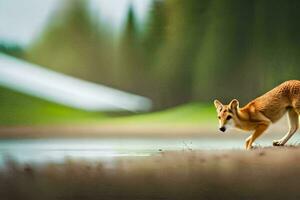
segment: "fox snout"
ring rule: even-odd
[[[223,126],[219,128],[220,131],[225,132],[226,130],[227,129]]]

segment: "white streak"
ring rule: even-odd
[[[151,107],[151,101],[147,98],[125,92],[90,82],[82,80],[69,76],[47,69],[38,66],[6,55],[0,54],[0,85],[16,90],[20,92],[45,99],[54,102],[68,106],[81,109],[93,111],[111,111],[124,110],[136,112],[149,110]]]

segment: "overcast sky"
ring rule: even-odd
[[[60,0],[23,0],[25,1],[17,0],[0,0],[0,41],[8,41],[24,45],[29,44],[39,34],[46,24],[51,14],[59,5]],[[147,15],[151,0],[90,0],[92,10],[99,13],[101,20],[110,25],[115,29],[119,31],[126,16],[129,5],[132,4],[136,15],[139,20],[143,21]]]

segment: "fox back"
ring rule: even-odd
[[[255,99],[246,105],[243,109],[251,109],[255,111],[253,112],[259,112],[261,113],[273,122],[275,122],[281,118],[286,112],[287,110],[292,108],[296,110],[300,110],[300,81],[296,80],[291,80],[283,83],[261,96]]]

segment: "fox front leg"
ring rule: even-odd
[[[248,149],[249,143],[252,137],[252,135],[250,135],[245,141],[245,148]]]
[[[251,136],[246,139],[246,149],[249,150],[252,148],[252,145],[255,140],[267,129],[269,125],[267,124],[260,124],[262,125],[258,125],[255,131]]]

